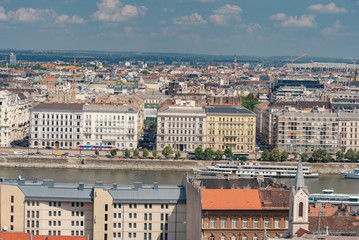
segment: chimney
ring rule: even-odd
[[[53,187],[54,185],[54,180],[52,179],[44,179],[43,182],[42,186],[43,185],[44,186]]]
[[[96,181],[95,183],[95,187],[102,187],[103,186],[103,182],[101,181]]]
[[[112,188],[114,189],[117,189],[118,186],[117,183],[113,183],[112,187],[113,186]]]
[[[80,182],[78,187],[78,191],[79,189],[80,191],[84,190],[84,183],[82,182]]]
[[[153,187],[154,190],[158,190],[158,182],[154,182]]]
[[[332,208],[332,203],[328,202],[324,204],[324,208]]]
[[[137,190],[140,188],[142,188],[142,182],[135,182],[134,185],[134,189]]]

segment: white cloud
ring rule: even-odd
[[[252,35],[258,30],[262,28],[262,26],[260,24],[256,23],[252,24],[254,23],[250,24],[241,24],[241,28],[244,28],[246,30],[246,34],[248,35]]]
[[[240,6],[227,4],[223,6],[215,10],[214,10],[212,15],[210,15],[209,20],[216,25],[227,25],[230,23],[228,23],[230,19],[233,19],[237,21],[241,21],[241,15],[242,9],[239,7]]]
[[[198,25],[207,24],[207,21],[203,19],[201,15],[200,15],[196,12],[192,14],[192,15],[175,18],[173,19],[173,23],[177,25]]]
[[[132,28],[133,27],[126,27],[125,30],[126,35],[129,37],[133,37],[134,36],[134,32]]]
[[[288,16],[283,13],[279,13],[270,17],[271,20],[275,20],[280,21],[280,22],[279,26],[286,27],[290,27],[309,28],[313,28],[317,26],[317,24],[315,20],[315,15],[303,15],[299,17],[297,16]]]
[[[341,24],[340,20],[336,20],[333,24],[332,26],[324,28],[324,29],[320,31],[322,35],[327,36],[331,36],[340,35],[340,31],[343,29],[347,28],[347,26],[345,26],[341,25]]]
[[[0,8],[0,21],[5,20],[7,20],[7,16],[5,10],[1,5]]]
[[[287,19],[287,18],[286,14],[282,13],[278,13],[269,17],[271,18],[269,19],[274,20],[283,20]]]
[[[75,15],[71,17],[67,15],[63,14],[60,15],[56,12],[52,10],[48,9],[21,8],[14,11],[9,11],[7,14],[3,7],[0,7],[0,20],[12,22],[27,23],[37,22],[56,23],[62,23],[83,24],[87,21]]]
[[[308,7],[308,10],[313,11],[320,13],[328,13],[335,14],[346,13],[348,12],[347,9],[343,8],[339,8],[334,2],[332,2],[326,5],[322,4],[318,4],[312,5]]]
[[[147,8],[144,6],[138,6],[127,4],[123,4],[118,0],[102,0],[102,2],[98,2],[97,5],[98,9],[93,15],[94,20],[109,22],[125,22],[131,19],[132,18],[145,15]]]

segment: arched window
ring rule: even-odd
[[[253,238],[253,240],[258,240],[258,239],[257,235],[254,235]]]
[[[303,202],[300,202],[299,205],[299,217],[303,217]]]
[[[215,240],[215,238],[213,234],[212,234],[209,239],[211,240]]]
[[[226,238],[223,234],[220,239],[221,240],[226,240]]]
[[[247,240],[248,239],[246,235],[244,234],[242,238],[242,240]]]
[[[234,234],[231,238],[231,240],[237,240],[236,236]]]
[[[37,146],[38,144],[37,140],[36,142],[35,140],[34,145]]]

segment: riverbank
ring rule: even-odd
[[[107,158],[99,157],[95,158],[89,157],[74,158],[76,157],[48,156],[34,156],[21,155],[17,156],[0,156],[0,166],[3,167],[26,168],[36,168],[81,169],[124,170],[151,170],[174,171],[192,171],[193,168],[204,169],[206,166],[211,164],[211,161],[197,160],[178,160],[168,159],[164,160],[154,159],[129,159]],[[313,171],[318,172],[321,174],[339,174],[344,169],[354,169],[357,164],[355,163],[305,163],[302,165],[311,167]],[[296,162],[260,162],[260,164],[267,165],[296,165]]]

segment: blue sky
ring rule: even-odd
[[[22,0],[0,0],[0,48],[31,49],[126,51],[147,52],[168,52],[267,56],[298,55],[306,53],[310,56],[358,57],[359,23],[359,0],[330,1],[318,0],[185,0]]]

